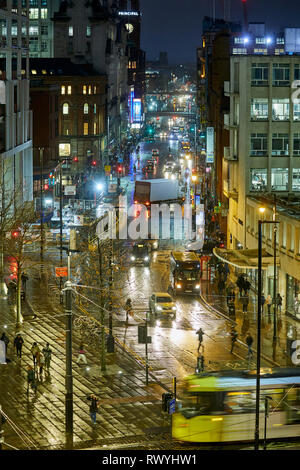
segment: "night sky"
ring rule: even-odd
[[[158,59],[159,51],[168,51],[169,63],[188,62],[196,62],[196,48],[199,44],[202,31],[202,20],[205,15],[212,16],[212,10],[213,0],[140,0],[142,13],[142,47],[146,52],[148,60]],[[268,32],[279,31],[286,27],[300,27],[300,0],[248,0],[248,22],[265,22]],[[231,20],[243,22],[243,12],[241,0],[231,0]],[[223,0],[215,0],[216,10],[216,17],[223,18]]]

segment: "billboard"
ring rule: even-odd
[[[300,28],[285,28],[285,52],[288,53],[300,53]]]
[[[206,163],[214,163],[214,128],[212,127],[207,127],[206,132]]]
[[[133,122],[141,122],[142,110],[142,108],[141,99],[136,98],[134,99],[133,100]]]

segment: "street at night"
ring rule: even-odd
[[[296,17],[285,17],[285,26],[277,15],[282,2],[276,0],[270,19],[254,0],[191,1],[186,6],[167,0],[155,24],[152,8],[159,8],[158,1],[138,0],[114,1],[6,0],[0,4],[1,55],[0,62],[0,149],[1,155],[0,208],[0,448],[8,457],[18,451],[37,451],[65,451],[96,451],[102,464],[129,466],[164,464],[199,465],[203,451],[256,452],[299,449],[300,423],[299,323],[300,317],[300,250],[299,199],[300,183],[299,32]],[[177,34],[179,15],[192,21]],[[167,13],[174,20],[163,23]]]

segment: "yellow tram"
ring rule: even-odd
[[[182,399],[178,404],[178,408],[172,418],[172,436],[175,440],[194,442],[225,442],[248,441],[254,439],[256,392],[256,371],[220,371],[188,376],[184,380]],[[267,423],[267,438],[295,437],[300,435],[300,368],[285,368],[281,369],[262,369],[260,383],[261,390],[260,399],[260,432],[262,437],[264,428],[265,396],[269,396],[269,415]]]

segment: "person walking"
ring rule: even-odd
[[[196,332],[197,335],[198,333],[198,340],[199,342],[197,351],[198,351],[199,354],[199,350],[202,344],[204,332],[202,329],[203,328],[199,328]]]
[[[87,364],[86,351],[85,352],[83,343],[80,343],[79,351],[78,356],[76,363],[79,364],[79,362],[83,362],[83,363]]]
[[[246,313],[247,313],[249,301],[249,297],[248,293],[245,293],[243,297],[241,299],[242,303],[242,307],[244,315]]]
[[[3,332],[1,337],[0,340],[4,342],[5,344],[5,361],[7,358],[7,348],[10,341],[8,337],[6,336],[5,332]]]
[[[242,295],[242,292],[244,288],[244,277],[241,273],[241,275],[239,275],[237,279],[236,284],[239,290],[239,294],[241,298]]]
[[[44,356],[45,362],[45,370],[49,371],[50,367],[50,363],[51,359],[52,351],[49,346],[49,342],[48,344],[47,342],[46,347],[43,348],[42,352]]]
[[[37,364],[37,357],[40,352],[40,349],[36,342],[34,342],[31,348],[31,352],[33,357],[33,362],[35,368]]]
[[[128,298],[125,305],[126,315],[126,324],[128,321],[128,315],[131,314],[132,308],[132,302],[130,298]]]
[[[272,314],[271,313],[271,307],[273,302],[272,298],[270,294],[269,293],[266,299],[266,303],[268,311],[268,315]]]
[[[248,347],[248,357],[253,356],[252,346],[253,342],[253,338],[250,333],[251,332],[248,332],[246,338],[246,343]]]
[[[29,391],[30,386],[34,391],[36,394],[37,390],[36,382],[35,378],[35,374],[34,370],[32,366],[28,366],[27,371],[27,393],[28,395]]]
[[[280,296],[280,292],[279,294],[278,292],[276,300],[279,313],[281,313],[282,303],[283,300],[281,294]]]
[[[231,351],[229,352],[233,353],[233,349],[238,337],[238,334],[235,328],[232,328],[231,333]]]
[[[91,401],[90,402],[89,410],[90,412],[91,420],[94,425],[96,424],[96,414],[98,410],[99,406],[99,398],[94,394],[92,394],[87,397],[87,400]]]
[[[14,340],[14,346],[16,349],[17,357],[20,357],[21,359],[22,351],[22,347],[24,343],[24,341],[21,335],[22,334],[17,334],[17,335]]]
[[[41,352],[39,352],[37,358],[37,362],[39,369],[39,374],[41,380],[42,378],[43,368],[45,363],[45,359],[43,353]]]

